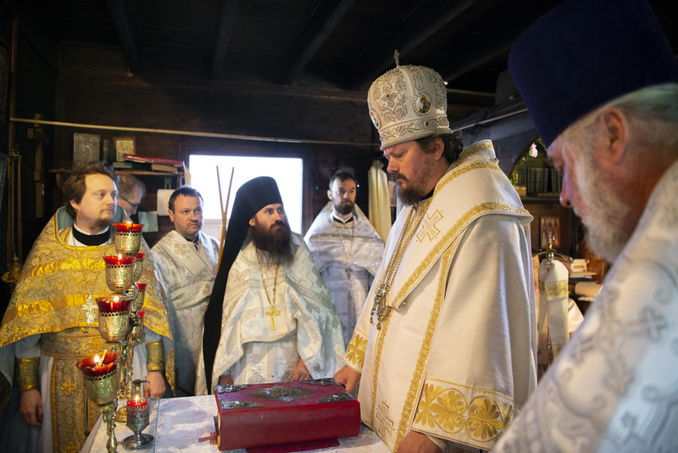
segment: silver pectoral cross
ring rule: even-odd
[[[373,305],[370,316],[370,323],[374,323],[375,314],[377,315],[377,319],[379,319],[379,314],[382,310],[382,306],[384,305],[386,296],[386,292],[383,284],[379,289],[375,295]],[[380,327],[380,323],[378,323],[378,327]]]
[[[93,295],[89,294],[86,300],[86,304],[81,308],[87,312],[86,317],[86,321],[89,326],[95,323],[95,317],[94,310],[98,309],[98,307],[94,300]]]

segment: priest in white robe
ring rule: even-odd
[[[345,347],[350,340],[358,318],[361,312],[383,254],[384,244],[380,236],[359,207],[355,203],[357,184],[353,176],[346,171],[338,171],[330,179],[328,194],[329,202],[320,212],[310,227],[305,238],[316,265],[322,276],[339,314]]]
[[[383,151],[398,185],[398,195],[405,205],[386,240],[386,253],[344,359],[346,364],[334,377],[350,391],[360,384],[358,396],[362,418],[393,451],[437,452],[448,447],[489,450],[511,422],[536,385],[536,324],[529,224],[533,217],[523,208],[520,198],[498,165],[491,142],[487,139],[462,150],[460,138],[449,129],[446,113],[446,92],[441,76],[431,69],[419,66],[399,66],[375,80],[368,93],[369,112],[380,133]]]
[[[509,56],[509,67],[554,165],[564,174],[560,203],[573,208],[587,229],[587,246],[613,265],[592,305],[588,308],[584,321],[542,379],[524,409],[495,448],[502,452],[678,452],[677,420],[678,384],[678,121],[678,63],[650,3],[644,0],[565,1],[529,27],[516,43]],[[540,65],[539,75],[534,73],[534,64]]]
[[[157,242],[152,252],[170,297],[172,329],[175,341],[175,372],[177,387],[176,396],[194,396],[196,371],[200,356],[204,315],[214,283],[219,254],[219,242],[214,238],[202,232],[203,222],[203,200],[201,194],[191,187],[183,186],[174,191],[169,199],[168,208],[169,216],[174,225],[174,229]]]
[[[225,242],[221,265],[206,315],[203,345],[205,365],[200,372],[209,377],[206,388],[199,390],[202,394],[216,384],[277,382],[331,377],[340,366],[344,351],[339,320],[330,295],[301,236],[289,230],[277,184],[270,177],[258,177],[244,184],[237,192]]]

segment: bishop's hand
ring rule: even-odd
[[[344,386],[348,392],[352,394],[360,380],[361,374],[347,366],[343,366],[334,376],[335,381]]]
[[[395,453],[440,453],[441,449],[431,440],[425,434],[410,430],[398,447]]]

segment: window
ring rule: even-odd
[[[285,208],[291,230],[301,234],[303,197],[303,160],[299,158],[280,158],[266,157],[191,155],[189,161],[190,185],[200,192],[204,200],[204,232],[219,239],[221,232],[222,215],[220,206],[219,187],[216,170],[218,166],[223,204],[225,204],[232,170],[233,169],[233,181],[231,189],[227,221],[230,217],[236,192],[242,184],[256,177],[263,176],[270,176],[276,180]]]

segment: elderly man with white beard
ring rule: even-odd
[[[678,199],[678,63],[651,8],[645,0],[573,0],[559,6],[531,26],[516,43],[509,58],[509,68],[544,142],[553,165],[564,173],[561,204],[573,207],[588,231],[588,247],[614,264],[597,299],[587,312],[586,319],[545,376],[523,410],[494,450],[505,452],[542,451],[616,452],[627,451],[677,451],[678,439],[675,434],[678,393],[678,322]]]

